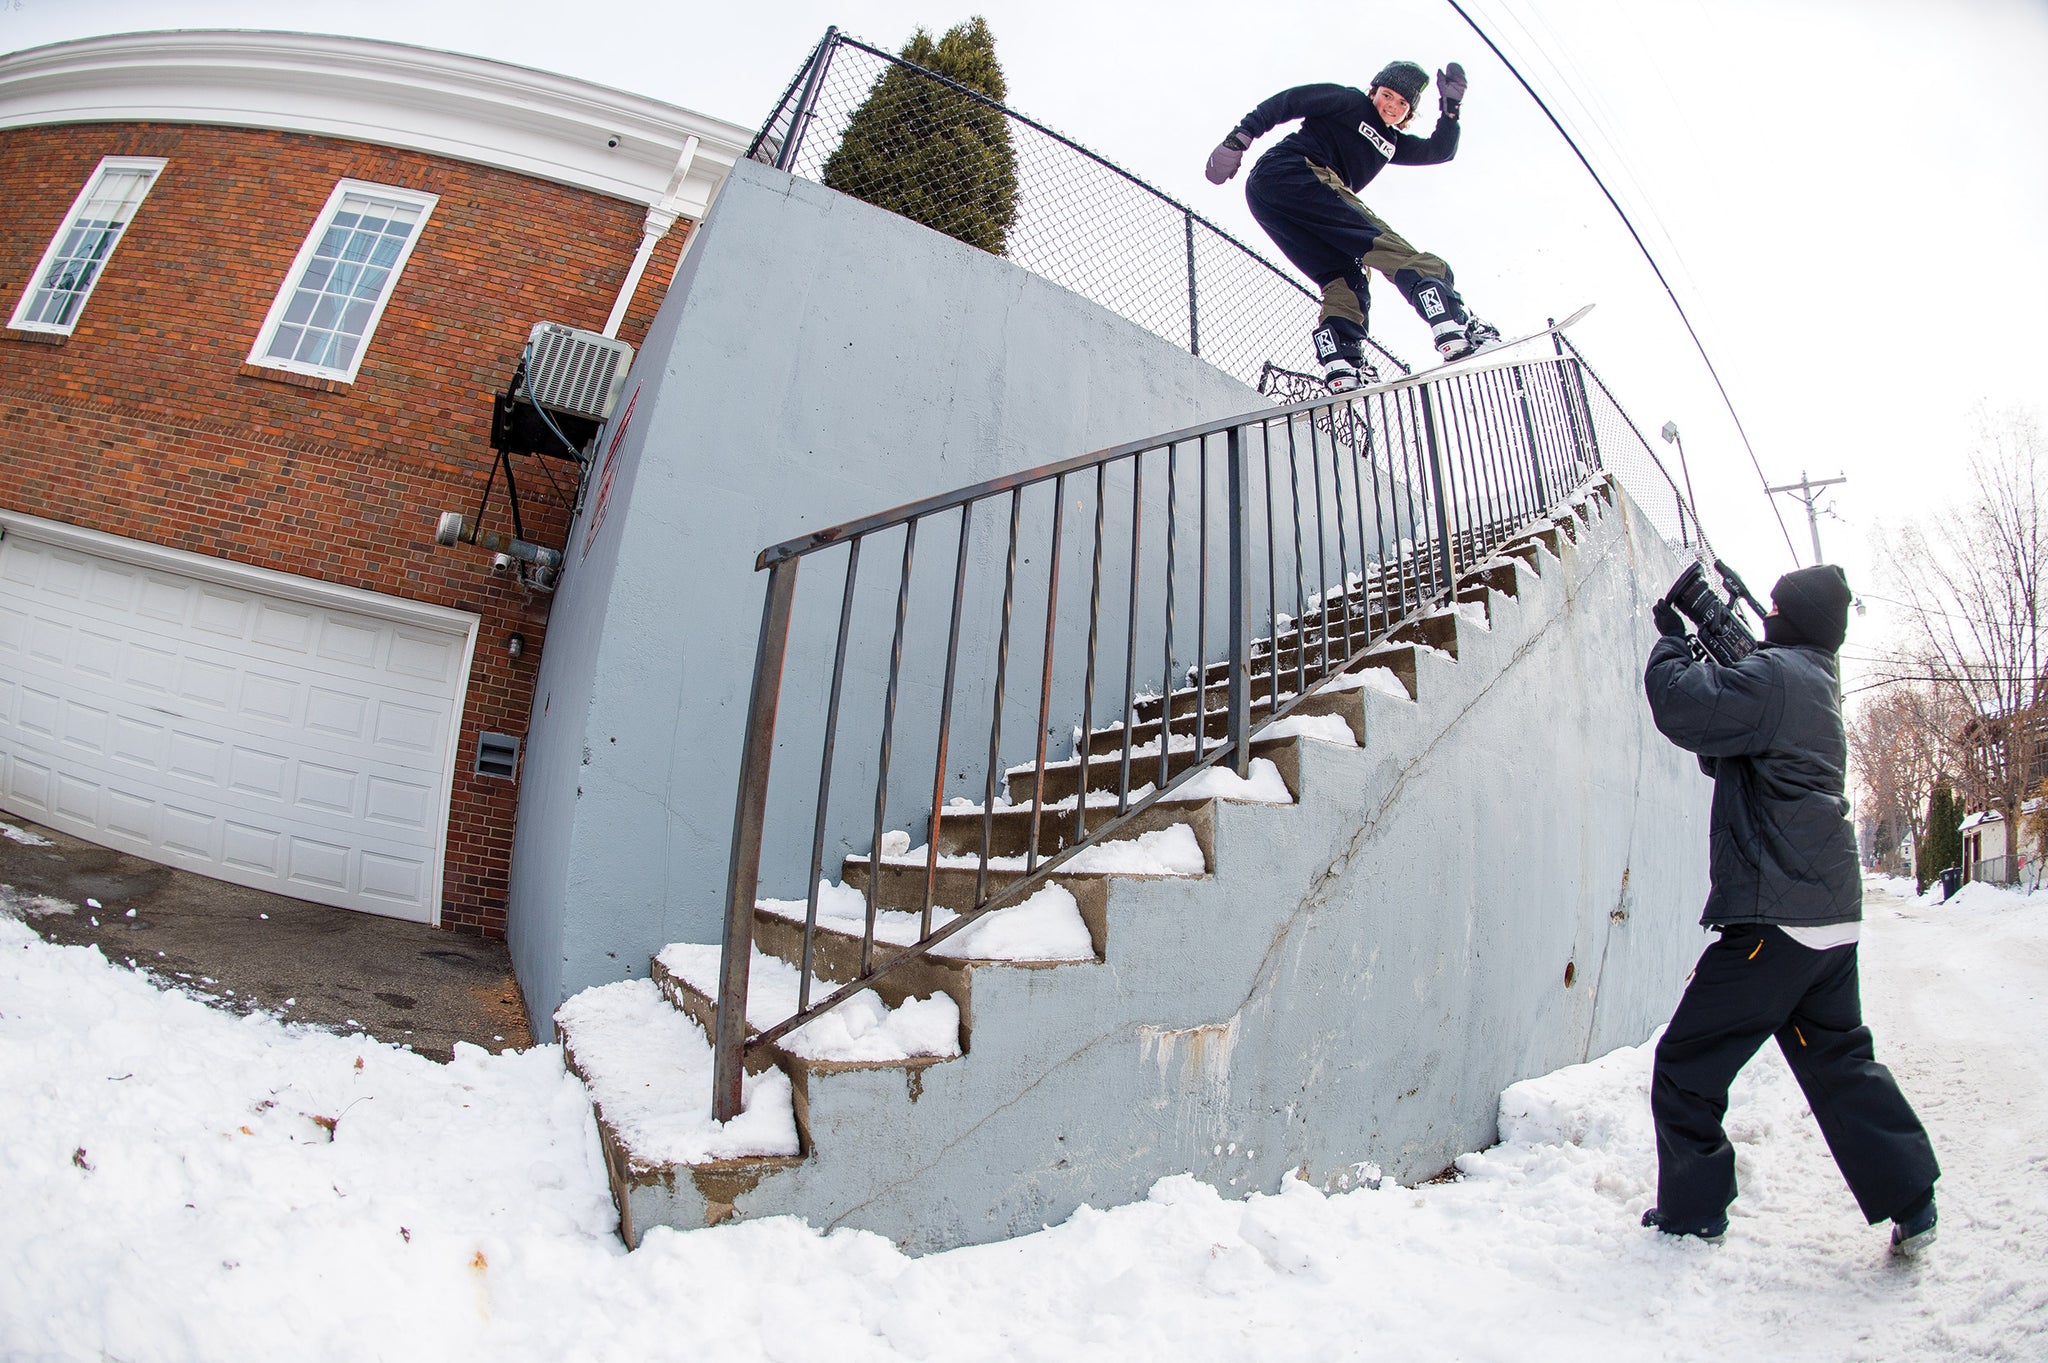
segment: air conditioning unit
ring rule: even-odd
[[[519,400],[529,400],[548,411],[601,422],[609,418],[618,403],[635,353],[632,345],[596,333],[542,321],[531,328],[524,386],[513,396]]]

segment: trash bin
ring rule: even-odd
[[[1961,882],[1961,872],[1959,867],[1950,867],[1942,870],[1939,874],[1943,890],[1943,903],[1954,896],[1960,888]]]

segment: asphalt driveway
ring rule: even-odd
[[[97,945],[107,958],[148,972],[164,985],[211,997],[218,1006],[242,1012],[262,1008],[289,1020],[346,1032],[364,1032],[445,1063],[455,1042],[464,1040],[495,1051],[533,1044],[504,943],[353,911],[330,908],[210,879],[102,847],[7,815],[0,819],[0,911],[23,920],[45,939],[65,945]]]

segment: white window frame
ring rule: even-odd
[[[104,156],[75,199],[37,265],[10,318],[9,328],[69,336],[77,325],[119,245],[168,161],[163,158],[123,156]],[[78,220],[110,173],[139,172],[147,176],[142,188],[113,242],[97,262],[91,279],[80,296],[68,322],[30,321],[28,317],[38,295],[44,291],[50,274]]]
[[[249,365],[352,383],[373,340],[380,320],[439,200],[436,194],[344,178],[338,182],[299,250],[262,324],[247,360]],[[380,296],[376,299],[350,361],[346,366],[319,365],[266,355],[324,239],[351,194],[400,202],[418,210],[417,222],[391,265]]]

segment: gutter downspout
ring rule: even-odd
[[[700,145],[700,138],[693,134],[686,138],[675,171],[661,200],[648,208],[643,229],[643,236],[602,333],[607,338],[615,338],[636,292],[642,276],[656,246],[672,227],[681,211],[681,191]]]

